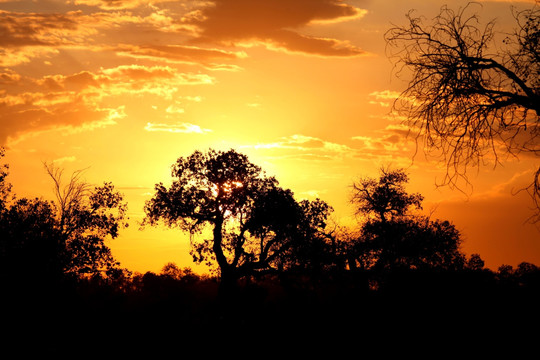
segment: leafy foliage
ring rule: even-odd
[[[408,175],[401,169],[391,171],[382,169],[379,180],[367,178],[354,185],[352,201],[357,207],[359,213],[364,214],[367,219],[362,226],[361,234],[351,250],[355,255],[356,260],[365,268],[393,270],[398,268],[415,269],[455,269],[462,268],[465,260],[460,251],[460,235],[457,229],[447,221],[432,220],[424,216],[414,215],[409,210],[414,207],[421,208],[422,195],[418,194],[408,194],[405,190],[405,185],[408,181]]]
[[[195,261],[200,262],[217,263],[222,278],[235,280],[243,277],[278,271],[293,266],[303,244],[312,239],[312,235],[321,231],[330,208],[320,200],[314,203],[306,202],[298,203],[290,190],[282,189],[275,178],[265,176],[259,167],[251,163],[246,156],[233,150],[225,152],[210,150],[206,153],[197,151],[187,158],[180,157],[172,169],[172,175],[175,179],[168,188],[161,183],[156,185],[156,194],[146,205],[146,223],[154,225],[161,219],[167,226],[177,226],[193,235],[200,234],[206,226],[211,228],[213,238],[193,241],[192,252]]]
[[[8,200],[8,197],[11,191],[11,184],[8,183],[6,179],[9,173],[9,166],[6,164],[1,164],[0,167],[0,210],[5,207]],[[5,156],[5,152],[4,148],[0,148],[0,160]]]
[[[373,215],[377,216],[379,220],[383,222],[404,216],[412,207],[421,208],[421,203],[424,197],[420,194],[407,194],[403,185],[409,181],[407,174],[401,170],[393,171],[382,168],[380,170],[381,174],[378,180],[370,178],[363,179],[353,184],[353,192],[351,201],[355,206],[358,214],[366,215],[370,216]]]
[[[13,279],[23,279],[40,278],[56,281],[68,278],[78,279],[94,276],[112,276],[122,271],[105,243],[107,239],[117,237],[121,228],[127,225],[125,218],[127,206],[123,201],[122,195],[115,191],[114,187],[110,182],[92,189],[85,183],[80,180],[80,173],[75,173],[66,186],[61,184],[61,170],[48,165],[46,168],[55,185],[57,201],[52,202],[37,198],[33,199],[22,198],[3,203],[0,209],[0,250],[1,276]],[[4,187],[5,175],[1,179],[0,186]]]

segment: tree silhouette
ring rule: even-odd
[[[54,207],[48,202],[38,199],[24,199],[18,199],[11,203],[0,212],[0,276],[4,281],[17,286],[27,286],[31,284],[51,284],[57,282],[63,275],[63,250],[59,241],[59,233],[56,226]]]
[[[405,190],[405,185],[408,181],[408,177],[403,169],[393,170],[382,169],[379,180],[367,178],[353,185],[352,203],[357,206],[357,211],[365,216],[365,220],[362,225],[361,234],[351,250],[364,268],[369,267],[380,270],[411,269],[449,269],[463,267],[464,259],[460,251],[460,235],[457,229],[447,221],[432,220],[426,216],[415,215],[410,211],[414,207],[421,208],[422,195],[418,194],[408,194]]]
[[[93,188],[81,179],[82,171],[77,171],[72,174],[68,183],[62,184],[62,170],[50,164],[45,164],[46,171],[53,181],[56,198],[55,209],[55,219],[65,259],[64,272],[78,277],[102,274],[110,274],[119,271],[119,264],[112,255],[110,249],[105,243],[108,238],[115,239],[118,235],[120,229],[127,226],[126,217],[127,205],[123,200],[123,195],[116,191],[113,184],[109,182]]]
[[[8,183],[6,179],[9,173],[9,165],[1,163],[0,168],[0,210],[6,206],[8,199],[8,197],[11,191],[11,184]],[[5,155],[5,150],[2,146],[0,149],[0,161]]]
[[[156,185],[155,194],[145,207],[146,217],[144,223],[155,225],[160,219],[169,227],[176,226],[192,235],[200,234],[207,225],[211,228],[213,238],[200,241],[192,241],[192,252],[195,261],[200,262],[206,261],[210,264],[216,263],[220,272],[222,289],[232,289],[238,280],[244,277],[276,272],[293,266],[307,241],[324,226],[324,221],[329,208],[320,201],[298,203],[290,190],[282,189],[275,178],[265,176],[260,168],[250,162],[246,156],[233,150],[225,152],[210,149],[206,154],[198,151],[187,157],[180,157],[172,168],[172,175],[175,179],[168,188],[161,183]]]
[[[115,238],[123,226],[128,225],[124,222],[126,209],[122,195],[115,191],[113,184],[107,183],[100,187],[91,188],[80,180],[80,173],[75,174],[65,187],[61,182],[62,171],[48,164],[46,168],[54,183],[57,197],[57,203],[41,199],[13,198],[2,202],[0,208],[0,268],[2,278],[12,282],[38,282],[44,284],[59,283],[67,279],[79,279],[94,276],[115,276],[123,272],[105,242],[108,238]],[[6,183],[7,170],[3,170],[0,182],[0,188],[7,189],[3,194],[8,195],[10,187]]]
[[[479,254],[472,254],[466,263],[466,267],[471,270],[479,271],[484,269],[485,262],[482,260]]]
[[[478,15],[471,12],[472,3],[456,12],[445,6],[431,24],[426,24],[423,18],[414,16],[412,12],[407,15],[408,25],[392,27],[385,35],[391,57],[395,59],[400,71],[412,74],[408,86],[394,105],[399,113],[405,116],[412,132],[418,132],[418,139],[422,138],[429,153],[441,157],[447,165],[447,172],[443,184],[457,185],[460,180],[467,180],[467,168],[481,165],[481,160],[495,156],[495,163],[502,154],[518,155],[522,153],[534,156],[539,155],[538,140],[540,125],[540,46],[538,41],[540,34],[540,9],[537,4],[530,9],[515,13],[516,26],[513,35],[495,31],[495,22],[491,21],[482,27]],[[529,189],[536,203],[540,207],[540,167]]]
[[[6,283],[17,286],[23,286],[28,284],[20,284],[20,280],[29,281],[35,284],[43,281],[52,282],[58,280],[62,273],[62,268],[60,260],[60,250],[58,244],[58,232],[55,226],[54,217],[54,208],[49,202],[38,199],[16,199],[11,192],[11,184],[7,181],[9,165],[3,163],[0,168],[0,278]],[[3,147],[0,151],[0,160],[4,155]]]
[[[353,184],[352,202],[356,208],[357,214],[370,216],[375,215],[383,223],[396,218],[402,217],[408,212],[411,207],[421,208],[421,203],[424,197],[420,194],[408,194],[405,190],[405,184],[409,180],[407,174],[402,170],[398,170],[392,171],[381,167],[379,179],[368,178],[362,179]]]

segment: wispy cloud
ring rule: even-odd
[[[0,144],[4,144],[8,143],[13,144],[30,137],[43,133],[51,131],[63,131],[69,133],[84,131],[88,131],[117,124],[118,119],[125,117],[122,108],[93,108],[81,103],[64,103],[47,108],[28,106],[18,106],[11,108],[6,108],[0,104],[0,126]]]
[[[68,156],[64,157],[58,158],[52,161],[53,163],[57,164],[61,163],[72,162],[76,161],[76,157],[74,156]]]
[[[71,2],[77,5],[82,5],[95,6],[100,8],[109,10],[120,9],[128,9],[137,7],[142,5],[147,6],[152,6],[152,4],[158,4],[156,3],[171,1],[169,0],[154,0],[150,3],[149,1],[145,0],[72,0],[67,2]]]
[[[294,158],[308,160],[327,160],[338,157],[347,156],[355,151],[346,145],[323,140],[319,138],[297,134],[290,136],[281,138],[274,142],[260,143],[241,146],[244,148],[249,148],[257,150],[265,150],[274,152],[274,156],[284,158]]]
[[[175,123],[171,124],[159,123],[154,123],[148,122],[144,129],[150,132],[158,132],[181,133],[193,133],[202,134],[213,131],[212,130],[203,128],[197,125],[189,123]]]
[[[220,64],[219,61],[241,59],[247,56],[245,52],[241,51],[234,52],[217,49],[210,49],[193,46],[181,45],[150,45],[146,44],[142,45],[124,44],[120,44],[116,50],[119,55],[142,59],[146,59],[162,61],[173,63],[194,63],[203,65],[212,69],[218,69],[223,68],[224,64]]]
[[[102,69],[98,72],[84,71],[68,75],[49,75],[39,78],[23,77],[12,70],[0,73],[0,81],[6,84],[8,91],[0,92],[0,144],[11,142],[28,135],[56,129],[68,129],[72,131],[81,131],[113,125],[126,116],[123,107],[103,106],[104,100],[128,94],[132,96],[152,95],[169,100],[184,86],[213,84],[214,79],[206,74],[196,73],[183,73],[174,68],[163,66],[124,65],[112,68]],[[182,110],[176,105],[170,105],[169,114],[178,113]]]
[[[381,164],[387,164],[392,163],[401,166],[410,166],[413,160],[413,156],[416,152],[415,133],[405,126],[391,124],[382,129],[376,131],[370,134],[354,136],[350,138],[357,144],[354,145],[355,151],[354,158],[372,161]]]
[[[373,134],[353,136],[349,145],[325,140],[320,138],[296,134],[291,136],[281,138],[274,142],[269,142],[246,145],[242,147],[256,150],[267,151],[270,156],[282,158],[309,160],[323,160],[352,159],[374,161],[380,163],[396,162],[411,164],[411,158],[406,156],[415,150],[414,140],[406,127],[399,125],[389,125]]]
[[[370,100],[370,104],[381,105],[379,106],[387,107],[391,106],[391,103],[395,101],[400,95],[400,93],[395,91],[389,90],[384,90],[382,91],[375,91],[369,94],[370,97],[375,100]]]

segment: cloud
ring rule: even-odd
[[[9,84],[13,84],[17,83],[21,80],[21,76],[14,71],[10,69],[4,69],[0,74],[0,84],[5,84],[3,85]]]
[[[385,152],[404,151],[409,147],[410,143],[408,138],[409,130],[407,127],[398,125],[390,125],[378,132],[379,136],[355,136],[351,139],[361,142],[361,150],[369,150],[373,152],[379,151],[380,152]]]
[[[176,123],[172,124],[154,123],[148,122],[144,129],[150,132],[158,132],[181,133],[195,133],[202,134],[213,131],[209,129],[200,128],[200,126],[189,123]]]
[[[245,51],[228,51],[218,48],[223,45],[248,46],[261,44],[270,49],[314,55],[346,57],[362,55],[364,51],[346,41],[324,36],[318,37],[303,34],[301,30],[330,23],[347,21],[362,17],[366,11],[345,3],[340,0],[276,0],[272,1],[252,0],[225,0],[188,2],[160,7],[160,3],[173,1],[155,1],[151,3],[140,0],[76,0],[66,3],[67,7],[78,10],[61,13],[47,12],[17,12],[0,10],[0,66],[13,66],[30,62],[34,59],[58,55],[60,50],[71,49],[97,51],[112,51],[118,55],[138,59],[182,63],[199,64],[209,69],[218,70],[238,71],[240,67],[229,62],[247,57]],[[212,44],[210,48],[201,47],[200,44]]]
[[[509,3],[522,2],[526,3],[537,4],[538,2],[538,0],[517,0],[519,1],[513,0],[478,0],[481,2],[504,2]]]
[[[0,66],[13,66],[29,62],[33,59],[57,54],[59,48],[72,47],[92,47],[92,37],[97,34],[101,26],[102,18],[99,14],[87,15],[80,11],[71,11],[64,13],[55,13],[13,12],[0,10]]]
[[[172,0],[154,0],[150,3],[149,1],[145,0],[76,0],[72,1],[75,5],[82,5],[95,6],[100,8],[109,10],[120,9],[126,9],[135,8],[141,6],[150,6],[157,3],[170,1]]]
[[[46,86],[48,90],[58,91],[75,91],[80,92],[86,89],[86,95],[95,97],[114,96],[125,94],[136,95],[151,94],[169,99],[177,92],[179,87],[191,85],[212,85],[216,80],[207,74],[199,73],[183,73],[174,68],[166,66],[122,65],[114,68],[102,69],[98,72],[83,71],[75,74],[46,76],[36,82]]]
[[[35,58],[46,57],[57,54],[59,52],[55,48],[51,48],[36,46],[28,46],[20,48],[0,48],[0,66],[5,67],[9,67],[27,63],[31,61]]]
[[[382,164],[394,163],[406,167],[411,166],[416,150],[416,146],[414,134],[410,129],[403,125],[397,125],[391,124],[383,129],[376,131],[372,134],[368,135],[361,135],[350,137],[356,143],[354,157],[358,159],[366,160],[376,162]]]
[[[385,90],[381,91],[374,91],[368,95],[376,100],[370,100],[370,104],[380,105],[381,106],[385,107],[389,107],[392,101],[393,102],[402,94],[400,93],[395,91],[389,90]]]
[[[0,10],[0,32],[2,35],[0,38],[0,46],[5,47],[15,47],[28,46],[70,44],[73,43],[73,37],[79,30],[78,22],[76,18],[83,14],[80,12],[69,12],[64,14],[46,13],[21,13],[4,11]]]
[[[322,193],[326,193],[328,191],[324,190],[306,190],[308,191],[299,192],[301,193],[297,194],[301,196],[301,198],[314,199],[321,198]]]
[[[245,57],[247,55],[243,52],[231,52],[218,49],[207,49],[194,46],[180,45],[135,45],[123,44],[118,47],[118,53],[121,55],[129,56],[137,58],[145,58],[157,60],[161,59],[172,62],[200,62],[207,63],[217,59],[223,59],[232,60]]]
[[[65,156],[67,157],[58,158],[52,161],[53,163],[57,164],[59,163],[72,162],[76,161],[76,157],[74,156]]]
[[[180,107],[176,104],[174,104],[167,107],[166,112],[167,114],[174,115],[178,114],[182,114],[186,111],[181,107]]]
[[[357,136],[351,137],[352,142],[350,145],[328,141],[320,138],[296,134],[291,136],[281,137],[278,141],[246,145],[242,147],[269,152],[275,157],[282,158],[290,158],[308,160],[322,160],[351,159],[377,162],[382,164],[391,163],[398,163],[404,166],[410,166],[415,149],[414,140],[410,136],[408,129],[400,125],[390,125],[370,136]]]
[[[174,18],[175,14],[170,15],[167,10],[158,10],[151,8],[150,11],[103,11],[90,13],[80,10],[61,13],[37,13],[13,12],[0,10],[0,66],[12,66],[28,62],[34,58],[57,53],[60,48],[85,49],[95,51],[104,51],[117,50],[121,54],[134,56],[167,57],[171,59],[193,61],[213,57],[222,58],[227,57],[234,58],[236,54],[230,54],[211,49],[207,51],[187,46],[179,46],[135,45],[148,38],[161,38],[168,33],[175,35],[192,32],[189,27]],[[95,5],[102,4],[107,9],[119,9],[144,3],[136,1],[90,1],[85,3]],[[127,42],[132,45],[121,45],[121,41]]]
[[[259,143],[251,145],[244,145],[243,148],[249,148],[257,150],[270,151],[274,153],[274,156],[282,158],[291,158],[309,160],[328,160],[346,156],[355,151],[346,145],[335,143],[318,138],[304,135],[295,134],[295,135],[280,138],[277,142]]]
[[[53,130],[82,131],[113,125],[125,116],[123,107],[103,106],[104,100],[126,95],[135,96],[152,95],[168,100],[172,99],[182,86],[212,84],[215,79],[205,74],[182,73],[173,68],[165,66],[152,66],[130,65],[105,69],[95,72],[85,71],[68,75],[50,75],[36,79],[22,76],[12,70],[7,70],[0,73],[0,83],[4,83],[6,90],[0,92],[0,144],[12,143],[31,135]],[[182,110],[177,106],[169,108],[169,114],[177,114]],[[152,127],[160,129],[164,127]]]
[[[121,108],[94,108],[87,106],[81,102],[62,102],[64,103],[44,107],[28,105],[24,104],[15,106],[10,106],[0,103],[0,144],[4,144],[9,143],[13,144],[28,137],[53,130],[57,131],[62,130],[69,132],[80,131],[86,131],[116,124],[116,120],[125,116]]]
[[[363,17],[365,11],[338,0],[276,0],[272,1],[254,0],[216,0],[193,12],[184,17],[184,23],[195,26],[198,30],[196,42],[200,42],[236,45],[263,44],[272,49],[277,49],[313,55],[346,57],[364,55],[364,51],[346,42],[336,39],[315,37],[302,34],[297,30],[316,24],[346,21]]]

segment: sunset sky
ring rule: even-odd
[[[244,0],[172,1],[112,0],[12,1],[0,0],[0,145],[6,146],[5,162],[11,166],[9,179],[17,196],[53,198],[52,186],[42,162],[54,162],[68,173],[83,168],[86,181],[97,185],[109,180],[124,194],[129,206],[130,227],[108,245],[123,266],[135,272],[158,271],[168,262],[197,270],[189,255],[189,237],[176,230],[158,228],[139,229],[145,201],[151,197],[155,183],[170,181],[170,167],[178,157],[200,150],[233,148],[244,153],[270,175],[275,175],[283,187],[292,189],[298,199],[320,197],[334,207],[334,220],[345,225],[355,221],[350,203],[350,185],[360,177],[376,177],[381,166],[405,167],[410,177],[409,190],[424,194],[424,212],[435,218],[450,220],[462,233],[465,254],[479,253],[491,269],[526,261],[540,265],[540,228],[526,221],[532,215],[529,195],[515,192],[529,184],[538,159],[524,157],[503,159],[495,169],[492,163],[470,172],[471,185],[460,190],[435,186],[445,173],[443,163],[425,159],[421,149],[415,158],[415,143],[391,111],[391,105],[408,80],[396,76],[385,50],[384,32],[394,24],[405,24],[407,11],[413,9],[430,20],[446,2],[437,0],[396,1],[392,0]],[[497,18],[498,29],[509,30],[513,25],[512,9],[530,8],[535,1],[498,1],[481,1],[474,7],[485,21]],[[451,0],[448,5],[456,9],[468,2]]]

